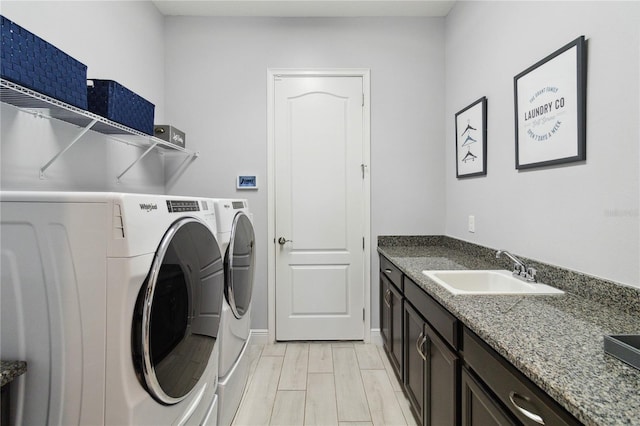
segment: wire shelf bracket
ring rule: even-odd
[[[66,152],[77,142],[97,123],[97,119],[93,119],[87,126],[81,130],[75,138],[63,149],[59,152],[50,160],[42,167],[40,169],[39,173],[40,179],[45,179],[45,171],[61,156]]]

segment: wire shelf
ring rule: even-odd
[[[98,115],[58,100],[4,79],[0,79],[0,101],[34,115],[55,119],[81,127],[82,131],[69,145],[50,160],[39,172],[43,178],[45,170],[61,155],[75,143],[89,130],[109,136],[114,140],[121,143],[132,144],[146,149],[142,155],[122,173],[117,178],[118,180],[134,165],[138,162],[152,150],[158,148],[168,151],[178,151],[193,157],[198,157],[199,153],[173,144],[110,120]],[[128,136],[133,136],[134,140],[124,140]]]

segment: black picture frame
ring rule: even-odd
[[[462,178],[480,176],[485,176],[487,173],[487,97],[482,97],[455,114],[456,148],[456,178]]]
[[[586,88],[587,66],[587,44],[584,36],[580,36],[514,77],[515,137],[515,153],[516,169],[526,169],[582,161],[586,160]]]

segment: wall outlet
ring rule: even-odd
[[[471,233],[475,233],[475,216],[471,215],[469,216],[468,217],[468,231]]]

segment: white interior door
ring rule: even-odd
[[[276,340],[313,340],[364,339],[364,213],[363,106],[363,77],[319,76],[276,76],[274,83],[275,194]]]

